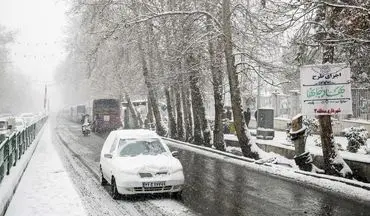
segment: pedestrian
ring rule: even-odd
[[[243,112],[245,121],[247,127],[249,127],[249,123],[251,118],[251,112],[249,107],[246,109],[248,110]]]

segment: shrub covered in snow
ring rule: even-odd
[[[344,134],[344,135],[348,140],[347,150],[351,152],[357,152],[360,147],[361,146],[365,146],[368,136],[368,131],[363,127],[351,127],[343,130]]]
[[[319,124],[317,119],[313,118],[304,118],[302,124],[303,122],[303,124],[306,128],[306,136],[309,136],[313,134],[313,133],[317,133],[319,129]]]

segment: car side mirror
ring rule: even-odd
[[[8,125],[7,129],[10,130],[12,129],[12,125]]]
[[[179,156],[179,152],[177,151],[173,151],[172,154],[172,156],[177,158]]]
[[[107,158],[111,159],[113,157],[112,154],[104,154],[104,157]]]

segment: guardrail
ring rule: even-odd
[[[21,131],[14,132],[2,141],[0,145],[0,184],[4,177],[9,174],[12,167],[16,166],[17,162],[25,152],[31,144],[45,123],[48,117],[44,115],[44,117],[28,126],[28,127]]]

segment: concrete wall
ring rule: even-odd
[[[370,182],[370,164],[362,162],[350,160],[348,159],[344,159],[348,165],[352,170],[356,179],[365,182]],[[293,147],[286,146],[282,147],[270,145],[262,144],[257,142],[256,144],[263,150],[267,152],[273,152],[281,155],[289,159],[293,159],[295,155],[295,152]],[[313,157],[313,162],[317,167],[322,168],[324,163],[323,162],[323,157],[320,155],[312,155]],[[240,147],[238,141],[225,139],[225,142],[227,146],[229,146]]]

